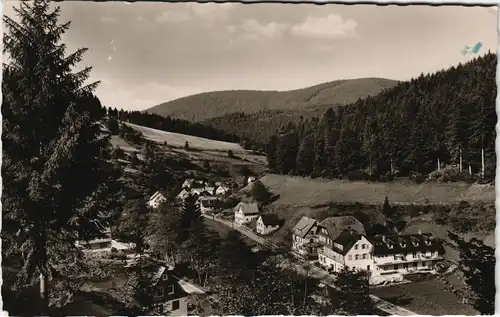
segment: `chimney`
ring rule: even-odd
[[[421,230],[418,230],[418,234],[421,235],[422,235],[422,234]]]

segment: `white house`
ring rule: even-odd
[[[235,208],[234,221],[235,224],[240,225],[251,222],[254,219],[258,218],[259,214],[259,210],[257,204],[251,203],[253,204],[243,203],[240,202]]]
[[[182,200],[184,200],[189,196],[190,192],[190,191],[186,189],[182,189],[180,193],[177,195],[177,199],[184,201]]]
[[[266,235],[274,231],[278,230],[280,225],[280,221],[276,214],[262,214],[258,219],[256,225],[256,232],[262,235]]]
[[[187,179],[183,182],[182,187],[184,189],[190,189],[192,187],[193,183],[196,180],[192,179]]]
[[[205,186],[204,190],[210,194],[211,195],[215,195],[215,187],[207,186]]]
[[[257,179],[253,176],[249,176],[247,179],[247,185],[250,185]]]
[[[323,243],[323,247],[318,250],[318,258],[321,265],[333,272],[339,272],[345,267],[357,270],[364,270],[372,272],[374,267],[372,256],[373,250],[373,246],[370,242],[364,235],[360,234],[352,229],[343,230],[335,239],[328,239],[326,243]],[[328,237],[322,230],[319,235]]]
[[[309,217],[303,216],[300,220],[294,227],[292,230],[292,250],[303,256],[314,256],[316,252],[313,245],[316,241],[316,232],[318,225],[318,221]]]
[[[374,247],[373,256],[373,260],[375,269],[373,272],[374,277],[380,277],[397,274],[406,274],[414,272],[431,272],[435,269],[435,265],[443,259],[444,249],[442,245],[430,233],[419,234],[399,235],[386,236],[382,235],[370,239]]]
[[[95,252],[106,251],[110,251],[110,250],[112,246],[112,237],[110,228],[106,228],[103,232],[101,236],[99,237],[88,241],[80,240],[76,242],[76,245],[83,248],[84,250],[89,251]]]
[[[157,191],[156,193],[151,196],[148,202],[148,205],[152,208],[157,208],[163,203],[167,201],[167,198],[159,192]]]
[[[201,213],[204,213],[208,211],[214,211],[217,207],[218,200],[216,197],[210,196],[202,196],[204,197],[200,197],[199,202],[200,200],[200,209]]]
[[[221,185],[217,187],[215,191],[215,195],[220,196],[224,196],[230,193],[230,188],[226,186],[222,185]]]

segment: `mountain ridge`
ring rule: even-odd
[[[327,105],[340,105],[352,103],[361,98],[375,95],[386,89],[394,87],[399,81],[381,78],[372,77],[352,79],[337,80],[299,89],[285,91],[257,90],[233,90],[206,92],[175,99],[144,110],[146,112],[194,121],[202,121],[237,112],[249,114],[267,110],[293,110],[306,111]]]

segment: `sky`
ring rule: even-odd
[[[129,110],[142,110],[173,99],[208,91],[245,89],[260,90],[288,90],[302,88],[333,80],[372,77],[406,80],[424,73],[434,72],[470,60],[461,54],[462,47],[483,41],[482,53],[498,51],[497,12],[491,8],[477,7],[460,7],[345,5],[208,3],[140,3],[72,1],[55,3],[61,7],[61,22],[72,21],[71,28],[63,38],[70,52],[82,47],[88,48],[81,66],[93,66],[91,80],[102,81],[95,93],[104,105]],[[13,17],[13,7],[19,5],[14,1],[6,0],[4,14]]]

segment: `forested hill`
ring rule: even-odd
[[[256,91],[244,90],[211,92],[198,94],[178,99],[164,103],[146,110],[148,112],[197,122],[235,112],[254,113],[264,110],[302,110],[321,105],[346,104],[354,102],[358,99],[371,95],[375,95],[387,88],[394,87],[397,82],[392,80],[377,78],[360,78],[362,79],[339,80],[301,89],[289,91]]]
[[[481,147],[485,149],[486,174],[492,177],[495,172],[495,125],[498,119],[495,112],[496,86],[495,80],[497,59],[496,54],[489,54],[462,65],[430,75],[423,75],[408,82],[400,83],[395,87],[374,97],[369,97],[347,106],[327,110],[320,119],[305,119],[297,124],[290,123],[281,129],[268,145],[270,167],[281,173],[293,173],[301,175],[323,175],[331,178],[369,171],[375,175],[384,175],[390,171],[392,158],[394,170],[399,170],[401,175],[409,175],[413,172],[422,173],[429,173],[437,168],[437,159],[446,164],[458,163],[459,152],[462,148],[464,166],[467,171],[470,163],[473,172],[477,173],[481,166]]]

